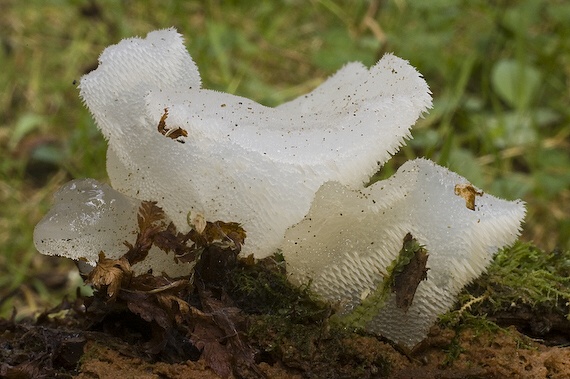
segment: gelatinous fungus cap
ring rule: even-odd
[[[99,253],[103,252],[106,258],[118,259],[128,250],[125,243],[134,244],[139,230],[137,215],[142,201],[128,197],[105,184],[92,179],[72,180],[64,186],[54,195],[54,205],[34,229],[34,244],[42,254],[63,256],[85,263],[84,269],[95,265],[99,258]],[[147,258],[133,266],[134,272],[138,274],[146,273],[150,270],[156,274],[165,273],[172,277],[189,274],[191,267],[176,262],[173,253],[167,254],[153,245]],[[167,218],[164,224],[169,224]]]
[[[458,293],[464,286],[484,272],[495,254],[501,247],[514,243],[520,232],[521,223],[526,212],[523,201],[505,201],[479,191],[472,210],[463,197],[455,192],[456,185],[470,185],[463,177],[425,159],[417,159],[405,163],[391,178],[377,182],[368,188],[357,190],[332,182],[323,185],[317,194],[310,210],[304,220],[288,230],[282,248],[288,270],[297,282],[312,281],[312,288],[328,300],[342,305],[347,323],[378,333],[410,348],[422,340],[439,315],[450,309]],[[397,273],[395,264],[403,253],[406,236],[412,236],[422,250],[423,265],[410,266],[410,256]],[[403,284],[395,286],[395,280],[405,273],[406,265],[417,272],[407,272],[409,283],[401,276]]]
[[[253,253],[258,257],[269,255],[278,247],[287,228],[302,219],[308,211],[315,193],[324,182],[335,181],[358,188],[410,137],[410,127],[432,104],[427,84],[416,70],[405,61],[388,53],[369,70],[359,63],[348,64],[310,93],[275,108],[266,107],[246,98],[201,88],[199,73],[184,45],[182,37],[173,28],[149,33],[145,39],[130,38],[106,49],[100,57],[99,67],[82,78],[80,84],[81,95],[109,144],[107,167],[113,188],[133,198],[156,201],[181,231],[187,230],[187,212],[200,212],[207,220],[229,220],[241,223],[249,235],[243,253]]]
[[[107,48],[100,56],[98,68],[81,79],[80,94],[108,142],[107,169],[113,188],[93,181],[72,182],[57,193],[54,208],[37,226],[33,238],[40,253],[67,256],[94,264],[101,250],[109,257],[121,256],[123,242],[131,243],[137,228],[137,210],[142,201],[156,203],[181,233],[191,229],[189,218],[240,223],[247,235],[242,252],[262,258],[282,249],[293,281],[310,282],[312,290],[342,307],[341,321],[352,327],[360,327],[385,336],[409,348],[422,340],[438,315],[449,309],[461,288],[484,271],[499,248],[515,242],[526,210],[522,201],[506,202],[483,192],[458,175],[423,158],[405,163],[393,177],[364,188],[371,175],[393,155],[410,135],[410,128],[431,105],[430,89],[419,73],[405,61],[388,53],[369,70],[359,63],[348,64],[310,93],[272,109],[245,98],[201,88],[201,77],[179,34],[172,28],[149,33],[146,38],[129,38]],[[152,254],[137,264],[142,272],[148,268],[175,276],[178,269],[171,254]]]

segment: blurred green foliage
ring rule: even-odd
[[[98,54],[107,46],[129,36],[143,36],[151,30],[174,26],[185,36],[187,45],[201,72],[204,87],[239,94],[272,106],[311,90],[348,61],[359,60],[370,66],[388,51],[409,60],[425,77],[434,95],[434,109],[412,129],[414,137],[379,173],[379,178],[391,175],[404,160],[424,155],[457,172],[488,192],[507,199],[524,198],[529,207],[523,238],[549,250],[556,246],[570,250],[570,22],[570,4],[563,0],[477,1],[434,0],[340,1],[327,0],[237,1],[181,1],[151,0],[144,2],[100,0],[3,0],[0,8],[0,111],[0,315],[9,313],[14,304],[22,312],[50,304],[57,270],[50,265],[51,273],[45,274],[46,258],[37,255],[32,243],[33,226],[47,212],[53,192],[69,178],[92,177],[105,180],[105,143],[78,96],[77,79],[96,67]],[[65,293],[76,282],[66,281],[58,287]]]

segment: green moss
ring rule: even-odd
[[[501,251],[497,256],[485,279],[491,287],[492,297],[498,305],[505,306],[513,302],[529,304],[533,306],[540,304],[556,307],[562,304],[566,304],[570,299],[570,252],[557,250],[550,252],[545,252],[530,244],[519,242],[512,247]]]
[[[563,314],[568,318],[568,303],[570,299],[570,252],[557,250],[546,252],[529,243],[517,242],[511,247],[503,249],[498,253],[486,274],[479,278],[460,295],[459,302],[462,306],[475,299],[479,298],[482,300],[472,306],[472,310],[496,313],[500,311],[511,310],[515,307],[526,306],[532,309],[550,309]]]
[[[364,329],[367,323],[371,321],[379,312],[383,308],[390,293],[396,293],[396,306],[406,309],[410,306],[419,283],[426,278],[426,270],[425,266],[428,254],[427,252],[409,232],[404,238],[402,248],[396,257],[387,268],[387,272],[382,281],[377,285],[376,289],[369,294],[365,294],[360,304],[354,308],[351,312],[338,318],[337,321],[343,325],[358,329]]]
[[[339,324],[356,330],[365,328],[366,324],[372,320],[384,306],[390,292],[387,285],[389,277],[386,277],[377,287],[374,291],[369,294],[365,299],[363,299],[359,305],[355,307],[353,311],[345,315],[334,317],[332,321]]]
[[[453,364],[465,350],[461,345],[459,340],[459,336],[456,334],[454,338],[451,341],[447,348],[444,349],[446,355],[442,363],[443,367],[449,367],[453,365]]]
[[[353,338],[365,338],[351,333],[339,325],[328,323],[333,310],[331,306],[321,301],[305,286],[298,287],[289,282],[281,265],[282,259],[277,255],[255,264],[243,260],[231,274],[229,294],[238,307],[248,314],[248,340],[260,349],[260,360],[271,363],[279,360],[286,366],[310,373],[316,377],[330,377],[339,376],[349,378],[385,377],[389,372],[390,364],[379,351],[370,351],[366,354],[350,345]],[[370,338],[373,344],[379,342],[374,338]],[[343,370],[346,365],[347,372],[338,372]],[[345,365],[338,364],[344,361]]]
[[[331,313],[331,307],[320,300],[310,292],[308,286],[297,287],[288,281],[283,269],[283,262],[282,257],[275,255],[257,264],[253,264],[242,261],[238,267],[232,272],[229,289],[230,295],[241,309],[248,313],[255,314],[275,315],[288,319],[293,322],[304,323],[313,322],[327,318]]]
[[[503,249],[498,253],[488,271],[460,293],[455,309],[441,316],[439,320],[440,325],[460,331],[468,328],[476,333],[506,331],[501,326],[515,325],[523,334],[547,340],[551,338],[552,344],[565,343],[561,338],[561,331],[567,330],[570,317],[568,304],[570,300],[570,252],[557,250],[546,252],[529,243],[517,242],[511,247]],[[521,340],[521,347],[528,346],[527,342]]]
[[[292,368],[297,368],[311,377],[320,378],[340,377],[345,378],[371,378],[386,377],[390,374],[391,364],[377,347],[379,343],[375,338],[362,337],[330,325],[326,322],[304,324],[296,323],[279,316],[258,315],[254,317],[249,332],[249,340],[261,349],[261,358],[267,362],[280,361],[285,365]]]

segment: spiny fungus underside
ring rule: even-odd
[[[397,306],[406,312],[411,305],[417,288],[421,281],[427,279],[428,271],[426,267],[429,254],[425,248],[418,243],[411,233],[407,233],[404,238],[402,248],[391,264],[387,267],[387,271],[375,290],[371,291],[367,290],[361,296],[361,303],[352,311],[348,314],[341,317],[340,319],[343,324],[365,329],[365,327],[385,304],[388,293],[394,293]]]
[[[318,191],[311,209],[303,221],[288,230],[283,250],[292,277],[302,283],[310,279],[312,287],[328,300],[342,305],[344,315],[364,328],[411,348],[422,340],[439,315],[450,309],[462,287],[484,272],[497,248],[512,243],[516,238],[525,210],[521,202],[507,202],[486,194],[478,195],[475,209],[469,209],[463,197],[454,195],[454,188],[459,183],[465,183],[465,179],[454,173],[425,159],[417,159],[404,163],[392,177],[360,190],[351,190],[335,183],[327,183]],[[415,256],[414,263],[398,281],[409,288],[396,291],[377,291],[379,284],[383,282],[391,264],[396,260],[408,232],[424,247]],[[426,278],[424,270],[429,267]],[[350,314],[356,310],[355,318]]]

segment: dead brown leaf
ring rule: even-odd
[[[132,276],[131,266],[128,260],[124,256],[116,260],[105,258],[104,252],[99,252],[99,260],[96,266],[89,274],[86,283],[91,285],[96,289],[104,292],[108,298],[114,299],[123,285],[124,284],[128,283]]]
[[[191,312],[190,305],[182,299],[187,297],[192,287],[189,279],[184,279],[172,280],[164,276],[154,276],[150,274],[135,276],[131,281],[129,288],[121,292],[120,300],[125,301],[130,310],[137,314],[146,321],[155,321],[162,327],[166,329],[176,324],[181,324]]]
[[[234,370],[242,371],[240,375],[246,377],[245,372],[250,372],[249,377],[264,377],[262,373],[258,370],[254,360],[255,351],[246,341],[244,332],[246,320],[240,309],[234,306],[230,298],[223,293],[219,300],[210,290],[203,288],[197,288],[204,311],[196,321],[191,337],[192,343],[202,351],[202,356],[210,367],[219,375],[225,378],[230,377]]]
[[[427,279],[427,273],[428,269],[426,267],[428,256],[427,250],[417,242],[410,232],[404,238],[403,246],[400,254],[405,256],[401,266],[395,268],[392,282],[391,289],[395,294],[397,307],[407,311],[411,305],[418,286],[423,280]]]
[[[475,210],[475,200],[476,196],[482,196],[484,192],[476,190],[471,184],[455,184],[454,191],[455,195],[459,196],[465,199],[466,207],[471,210]]]
[[[157,302],[155,297],[147,293],[141,292],[128,292],[130,293],[125,293],[121,296],[130,311],[136,314],[149,323],[155,321],[162,329],[169,329],[173,324],[173,320],[166,309],[164,308]]]
[[[161,118],[157,127],[158,131],[163,135],[170,138],[175,140],[181,143],[185,143],[185,141],[179,137],[187,137],[188,135],[186,130],[178,126],[173,127],[169,128],[166,124],[166,120],[168,116],[168,108],[164,108],[164,112]]]
[[[128,252],[125,254],[125,258],[133,265],[144,260],[148,254],[158,235],[166,226],[164,219],[165,215],[162,209],[156,205],[156,202],[142,201],[137,217],[139,230],[135,244],[134,246],[125,241],[125,245],[129,248]]]
[[[231,377],[237,367],[255,371],[254,352],[245,341],[245,318],[225,293],[224,285],[227,281],[229,271],[236,265],[237,258],[247,234],[238,223],[217,221],[211,222],[199,217],[194,220],[194,227],[186,234],[179,233],[172,223],[166,224],[164,212],[153,202],[142,202],[138,214],[138,234],[134,245],[125,243],[129,250],[119,259],[107,259],[101,252],[99,261],[86,280],[96,289],[93,301],[84,301],[85,317],[93,316],[97,322],[103,322],[106,316],[122,312],[136,315],[134,325],[138,319],[145,321],[152,332],[152,339],[146,343],[145,351],[151,355],[161,354],[164,349],[184,350],[178,337],[185,336],[186,340],[200,350],[208,365],[222,377]],[[179,262],[195,263],[195,275],[190,271],[187,277],[174,278],[150,272],[140,275],[134,275],[131,266],[146,259],[152,246],[156,246],[167,254],[172,252]],[[193,283],[194,276],[198,277],[198,284]],[[167,109],[161,123],[166,119]]]

